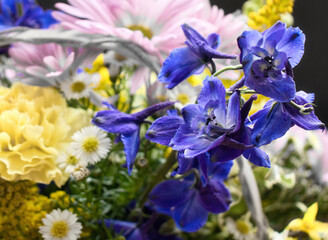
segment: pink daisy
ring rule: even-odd
[[[231,41],[232,37],[236,38],[241,33],[245,26],[245,21],[240,17],[236,17],[230,14],[224,15],[223,10],[219,9],[215,6],[211,7],[209,0],[163,0],[159,1],[153,0],[95,0],[91,1],[87,0],[68,0],[70,5],[58,2],[55,6],[63,12],[54,12],[53,16],[60,21],[62,25],[69,29],[74,29],[89,33],[111,34],[126,39],[131,40],[140,45],[150,53],[159,56],[160,53],[167,55],[171,50],[182,45],[185,40],[180,26],[184,23],[191,25],[201,33],[205,35],[215,32],[219,33],[223,40],[228,39],[224,47],[232,47],[233,53],[238,51],[236,41]]]
[[[38,45],[26,43],[15,43],[9,50],[9,54],[13,62],[13,67],[15,70],[15,74],[11,71],[7,74],[10,79],[14,79],[30,85],[45,86],[58,86],[59,82],[63,81],[69,78],[72,74],[76,72],[79,66],[85,64],[90,64],[99,52],[96,52],[92,50],[78,49],[65,47],[52,43]]]
[[[224,52],[234,54],[238,54],[237,38],[245,28],[246,24],[244,17],[231,14],[225,15],[223,10],[215,6],[211,6],[209,0],[115,0],[68,0],[69,4],[57,3],[56,7],[62,11],[53,12],[53,16],[60,21],[63,27],[89,33],[107,34],[117,36],[132,41],[141,46],[148,52],[153,55],[158,57],[161,62],[173,49],[184,45],[185,38],[181,29],[181,25],[186,23],[192,26],[205,36],[214,32],[220,34],[222,42],[218,50]],[[150,70],[143,66],[139,66],[137,70],[131,77],[131,93],[133,93],[149,79]],[[222,61],[217,63],[219,67],[230,64],[230,61]],[[239,78],[230,71],[230,78]]]

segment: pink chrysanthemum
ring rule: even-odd
[[[7,72],[8,78],[17,80],[30,85],[45,86],[56,86],[60,82],[70,78],[73,72],[74,74],[79,66],[83,64],[90,63],[97,55],[99,53],[92,50],[76,49],[61,46],[53,43],[37,45],[26,43],[15,43],[9,50],[9,54],[13,62],[13,66],[16,73],[11,72]]]
[[[180,26],[184,23],[191,25],[201,33],[205,35],[215,32],[220,34],[221,38],[223,39],[222,46],[231,48],[229,53],[235,53],[239,51],[235,40],[244,28],[246,22],[240,17],[236,17],[230,14],[224,15],[223,10],[219,9],[215,6],[211,7],[209,0],[163,0],[159,1],[153,0],[95,0],[91,1],[87,0],[68,0],[70,5],[62,3],[57,3],[56,7],[64,12],[54,12],[53,15],[64,27],[90,33],[110,34],[133,41],[140,45],[150,53],[159,56],[161,53],[167,55],[172,49],[183,45],[185,39]]]

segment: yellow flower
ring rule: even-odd
[[[90,74],[94,74],[96,73],[100,74],[101,78],[99,82],[99,84],[94,90],[98,92],[101,96],[106,97],[108,97],[114,95],[115,93],[112,87],[113,84],[110,77],[110,73],[108,69],[105,65],[104,56],[104,54],[100,54],[94,61],[92,64],[92,68],[85,68],[85,71]]]
[[[275,24],[279,20],[283,21],[287,23],[287,25],[292,25],[293,21],[293,17],[290,15],[293,11],[294,0],[267,0],[266,3],[262,3],[259,1],[250,0],[245,3],[244,7],[244,11],[249,17],[248,21],[248,25],[252,28],[259,31],[263,31],[268,28]]]
[[[10,182],[0,179],[1,191],[0,214],[0,239],[29,239],[42,240],[41,236],[38,232],[38,227],[42,224],[41,219],[45,217],[46,213],[52,210],[50,199],[45,196],[40,195],[38,187],[31,182],[27,181]]]
[[[8,181],[27,180],[48,184],[53,180],[59,186],[63,185],[68,177],[57,168],[56,163],[56,159],[59,151],[64,151],[69,145],[71,141],[71,137],[74,132],[89,124],[90,119],[86,111],[67,107],[66,102],[62,96],[53,88],[44,88],[29,86],[20,83],[16,83],[10,88],[0,88],[0,177]]]
[[[312,204],[305,213],[303,219],[298,218],[291,221],[288,225],[286,229],[288,229],[294,231],[301,231],[307,233],[310,237],[311,239],[316,240],[320,240],[322,235],[324,234],[328,234],[328,223],[324,223],[315,220],[318,210],[318,204],[317,202],[313,204]]]

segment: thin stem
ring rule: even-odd
[[[172,151],[168,158],[167,158],[165,163],[159,167],[155,173],[153,175],[146,188],[143,192],[139,199],[139,204],[140,208],[142,208],[147,199],[149,194],[156,185],[165,178],[165,176],[175,163],[176,161],[176,152],[174,151]]]
[[[244,89],[246,90],[239,90],[241,94],[256,94],[258,93],[254,90],[248,89]],[[231,95],[235,92],[233,91],[228,91],[230,90],[226,91],[226,95],[230,96]]]
[[[217,76],[226,71],[231,70],[241,70],[243,67],[241,64],[240,65],[230,66],[225,67],[214,73],[213,76]]]
[[[210,61],[211,66],[212,70],[211,68],[211,74],[215,74],[216,70],[216,66],[213,60]]]

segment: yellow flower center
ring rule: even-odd
[[[68,233],[69,227],[68,229],[68,224],[64,221],[57,221],[55,222],[54,222],[52,227],[51,230],[51,234],[55,237],[59,238],[66,237]]]
[[[97,150],[99,143],[98,139],[95,137],[89,137],[85,139],[82,145],[83,150],[86,152],[93,152]]]
[[[188,103],[189,103],[190,100],[187,94],[183,93],[182,93],[177,96],[177,100],[183,104],[184,105]]]
[[[67,163],[71,165],[76,165],[78,163],[78,159],[74,156],[70,155],[67,159]]]
[[[81,81],[77,81],[75,82],[71,85],[71,89],[73,92],[80,93],[86,88],[85,84]]]
[[[250,231],[249,225],[244,221],[242,220],[237,220],[236,223],[237,228],[239,232],[245,235],[249,233]]]
[[[133,25],[135,24],[127,26],[127,28],[133,31],[134,31],[138,30],[142,32],[144,36],[150,39],[152,38],[153,34],[153,33],[150,28],[147,27],[142,25]]]

